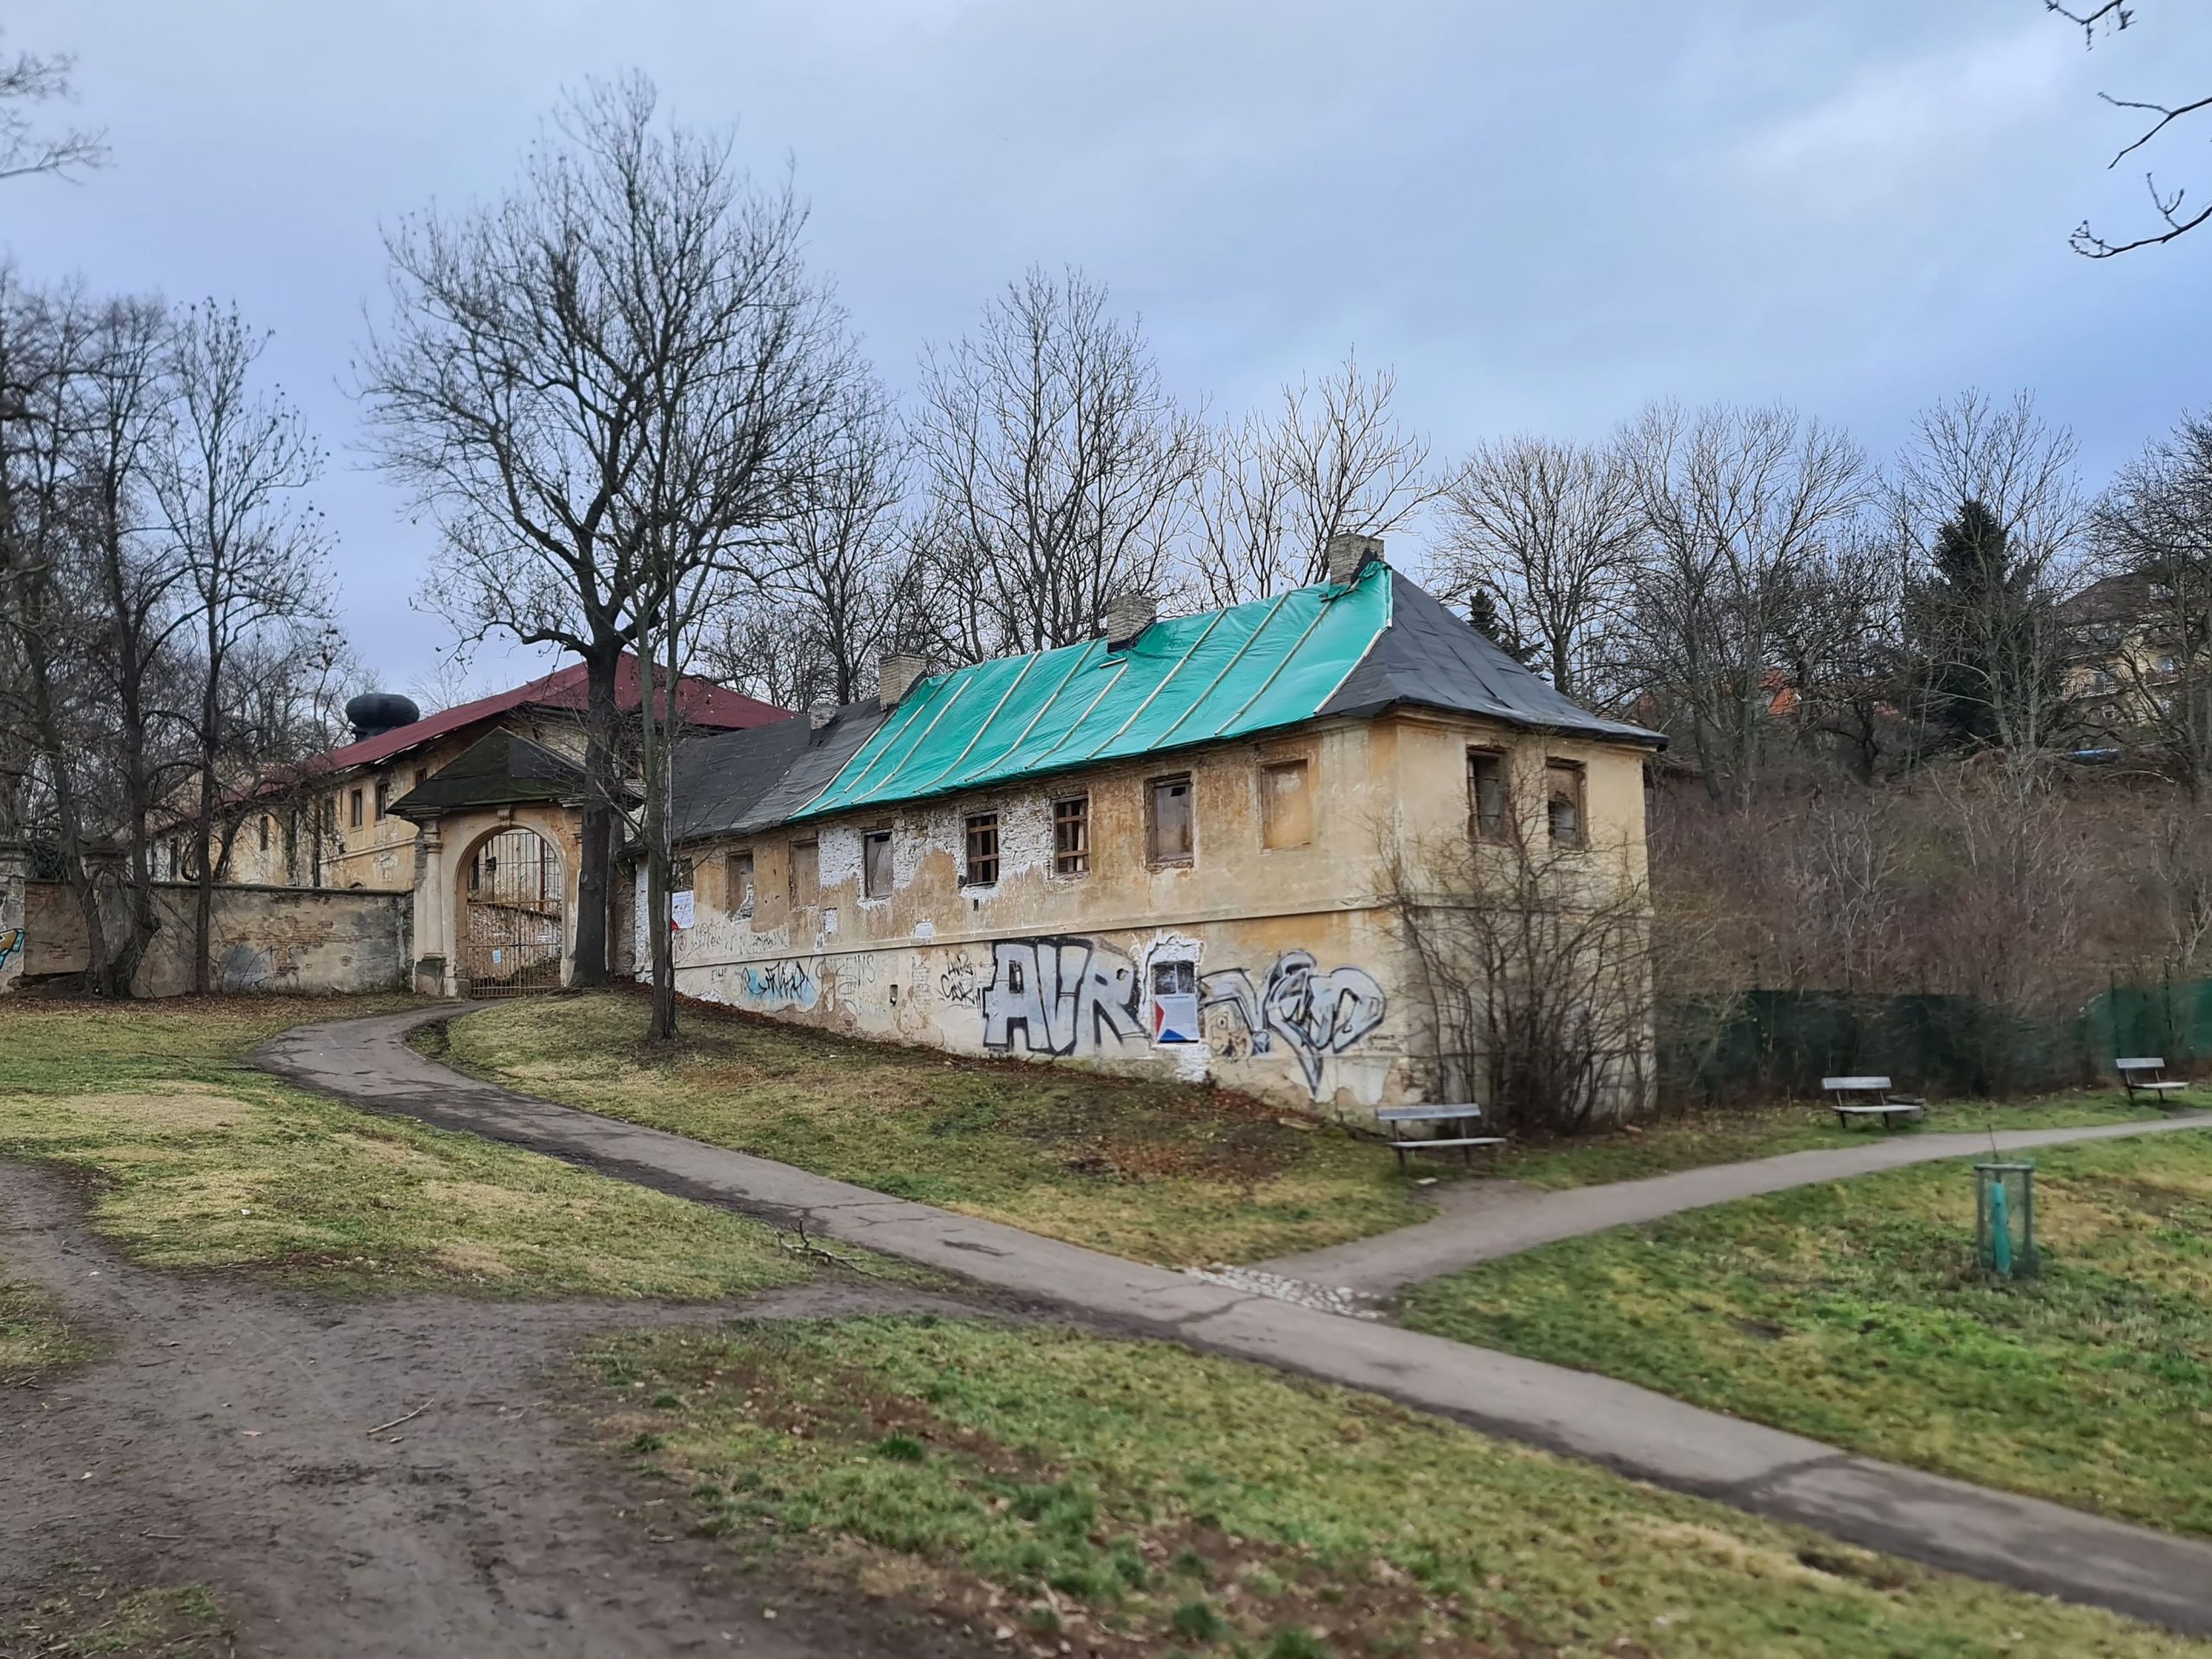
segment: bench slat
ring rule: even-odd
[[[1821,1087],[1827,1090],[1886,1090],[1891,1087],[1891,1079],[1885,1076],[1866,1076],[1863,1077],[1838,1077],[1823,1078]]]
[[[1464,1137],[1460,1138],[1410,1139],[1395,1141],[1390,1143],[1394,1147],[1413,1150],[1437,1147],[1452,1147],[1506,1145],[1504,1137]]]
[[[1478,1118],[1484,1115],[1480,1105],[1471,1104],[1416,1106],[1381,1109],[1375,1114],[1378,1121],[1388,1122],[1440,1122]]]
[[[2145,1070],[2163,1070],[2165,1065],[2164,1058],[2135,1057],[2119,1058],[2114,1062],[2116,1069],[2122,1071]]]

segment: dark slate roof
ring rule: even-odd
[[[1413,581],[1393,569],[1389,622],[1317,713],[1321,715],[1368,716],[1395,706],[1415,705],[1478,715],[1521,727],[1664,747],[1667,739],[1660,733],[1592,714],[1576,704],[1532,671],[1517,662]]]
[[[523,736],[497,728],[476,741],[445,766],[391,804],[388,810],[396,816],[420,819],[457,809],[524,802],[573,799],[584,791],[584,774],[580,765]]]
[[[838,708],[828,723],[817,729],[804,716],[747,730],[690,736],[677,750],[676,766],[677,838],[679,842],[753,832],[783,822],[809,803],[841,772],[861,746],[882,725],[887,713],[874,699]]]

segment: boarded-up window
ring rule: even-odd
[[[1194,849],[1194,823],[1191,777],[1185,774],[1151,780],[1148,790],[1147,830],[1147,860],[1154,865],[1188,864],[1192,861]]]
[[[733,914],[749,918],[753,913],[755,899],[754,856],[750,851],[732,855],[729,859],[728,874],[728,890],[729,907]]]
[[[1313,821],[1308,763],[1304,758],[1264,764],[1260,770],[1262,847],[1271,849],[1303,847],[1312,841]]]
[[[1089,873],[1090,863],[1088,796],[1058,800],[1053,803],[1054,873],[1063,876],[1078,876]]]
[[[868,899],[883,899],[890,896],[893,886],[893,846],[891,830],[885,830],[867,833],[863,837],[863,893]]]
[[[965,819],[963,884],[969,886],[988,886],[995,884],[999,873],[999,824],[996,812],[969,815]]]
[[[1470,832],[1472,838],[1481,842],[1503,842],[1509,836],[1509,798],[1504,756],[1496,750],[1471,749],[1467,753],[1470,805]]]
[[[1576,762],[1553,760],[1547,763],[1548,821],[1552,844],[1565,849],[1579,849],[1586,846],[1586,832],[1583,767]]]
[[[271,836],[270,819],[268,815],[264,814],[258,818],[258,836],[259,849],[264,853],[270,849]]]
[[[820,896],[818,857],[818,842],[811,838],[794,841],[790,844],[789,887],[791,902],[793,906],[810,906],[817,903]]]

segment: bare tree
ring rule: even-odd
[[[1748,410],[1720,405],[1689,416],[1675,405],[1654,405],[1624,433],[1621,446],[1649,542],[1624,632],[1624,658],[1644,698],[1684,736],[1714,799],[1747,804],[1759,785],[1778,726],[1774,716],[1785,622],[1828,545],[1847,535],[1870,494],[1870,472],[1862,451],[1845,435],[1780,405]]]
[[[2171,434],[2153,440],[2118,476],[2095,510],[2096,536],[2104,568],[2120,579],[2126,597],[2109,617],[2078,618],[2075,631],[2096,646],[2097,671],[2114,677],[2125,687],[2126,725],[2146,729],[2156,738],[2174,775],[2198,796],[2212,779],[2212,416],[2184,416]]]
[[[328,594],[325,532],[300,493],[319,475],[323,454],[282,395],[258,390],[254,369],[266,340],[248,329],[237,313],[207,302],[190,308],[179,321],[169,364],[174,412],[165,442],[154,459],[153,491],[185,570],[181,588],[197,680],[191,725],[199,794],[191,824],[195,899],[194,989],[205,993],[211,986],[213,892],[220,871],[226,788],[260,749],[254,723],[240,718],[242,683],[302,648],[312,650]]]
[[[68,178],[74,171],[100,166],[109,156],[105,134],[100,130],[69,125],[55,130],[43,128],[32,113],[32,107],[69,99],[74,61],[67,55],[22,53],[0,56],[0,180],[43,173]]]
[[[564,104],[529,157],[521,183],[500,205],[452,218],[412,219],[389,236],[393,314],[360,374],[380,461],[439,518],[446,541],[429,598],[469,638],[498,632],[575,652],[587,666],[587,793],[573,950],[576,983],[605,982],[613,821],[626,787],[617,766],[617,677],[623,652],[703,563],[746,582],[774,565],[776,533],[814,493],[826,463],[823,434],[856,370],[840,314],[804,270],[800,242],[806,213],[788,185],[762,189],[734,162],[731,136],[660,125],[651,83],[594,83]]]
[[[912,529],[899,516],[906,489],[906,458],[888,401],[872,379],[853,385],[849,403],[832,423],[833,450],[825,455],[822,478],[791,520],[780,570],[768,580],[759,606],[732,613],[731,622],[750,620],[779,636],[785,658],[813,652],[819,664],[820,684],[804,686],[798,708],[824,696],[841,705],[854,702],[872,685],[878,654],[917,627]],[[727,626],[721,635],[726,647],[735,644]]]
[[[2164,228],[2114,242],[2094,232],[2086,219],[2071,233],[2070,243],[2077,252],[2092,258],[2106,259],[2143,248],[2171,243],[2212,219],[2212,204],[2191,211],[2187,206],[2185,188],[2160,189],[2154,173],[2145,172],[2144,181],[2154,213]],[[2212,94],[2171,105],[2146,100],[2120,99],[2101,92],[2107,105],[2145,117],[2149,124],[2107,162],[2108,171],[2162,137],[2169,128],[2212,110]],[[2086,41],[2093,47],[2101,28],[2114,33],[2128,29],[2135,21],[2136,0],[2110,0],[2078,10],[2057,0],[2043,0],[2047,10],[2082,28]]]
[[[1898,465],[1891,505],[1899,538],[1913,563],[1907,616],[1934,713],[1968,740],[2002,750],[2015,777],[2063,733],[2072,714],[2064,674],[2071,646],[2058,603],[2082,567],[2088,510],[2075,473],[2077,446],[2070,431],[2045,423],[2025,391],[2003,404],[1970,390],[1923,412]]]
[[[1321,581],[1329,541],[1341,532],[1382,536],[1406,524],[1443,492],[1451,480],[1430,474],[1428,441],[1408,430],[1391,411],[1397,380],[1392,369],[1365,374],[1353,354],[1323,378],[1284,385],[1272,412],[1255,412],[1217,435],[1195,493],[1197,576],[1207,601],[1220,607]]]
[[[1535,652],[1554,685],[1566,696],[1605,696],[1601,647],[1632,584],[1643,529],[1632,472],[1619,448],[1601,448],[1523,436],[1477,445],[1447,496],[1441,570],[1449,596],[1462,600],[1479,588],[1494,594],[1510,632]]]
[[[1505,1129],[1580,1134],[1599,1118],[1640,1115],[1652,1102],[1653,969],[1649,895],[1624,849],[1562,847],[1549,841],[1541,820],[1510,812],[1502,845],[1458,836],[1389,851],[1386,899],[1408,954],[1412,994],[1438,1056],[1440,1099],[1477,1098]]]
[[[930,506],[924,553],[935,643],[947,653],[970,660],[1075,643],[1096,631],[1109,599],[1128,590],[1161,591],[1169,582],[1189,489],[1205,455],[1202,428],[1166,391],[1139,324],[1110,315],[1106,290],[1072,270],[1058,277],[1033,268],[991,303],[973,334],[926,355],[915,440]]]

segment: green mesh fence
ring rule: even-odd
[[[1892,1077],[1898,1089],[1939,1097],[1988,1096],[2050,1091],[2112,1081],[2113,1058],[2121,1054],[2158,1056],[2180,1072],[2212,1056],[2212,980],[2190,979],[2112,985],[2075,1017],[2037,1020],[2022,1018],[1965,996],[1768,990],[1662,997],[1658,1011],[1661,1099],[1670,1105],[1716,1104],[1817,1094],[1823,1076],[1878,1074]]]

